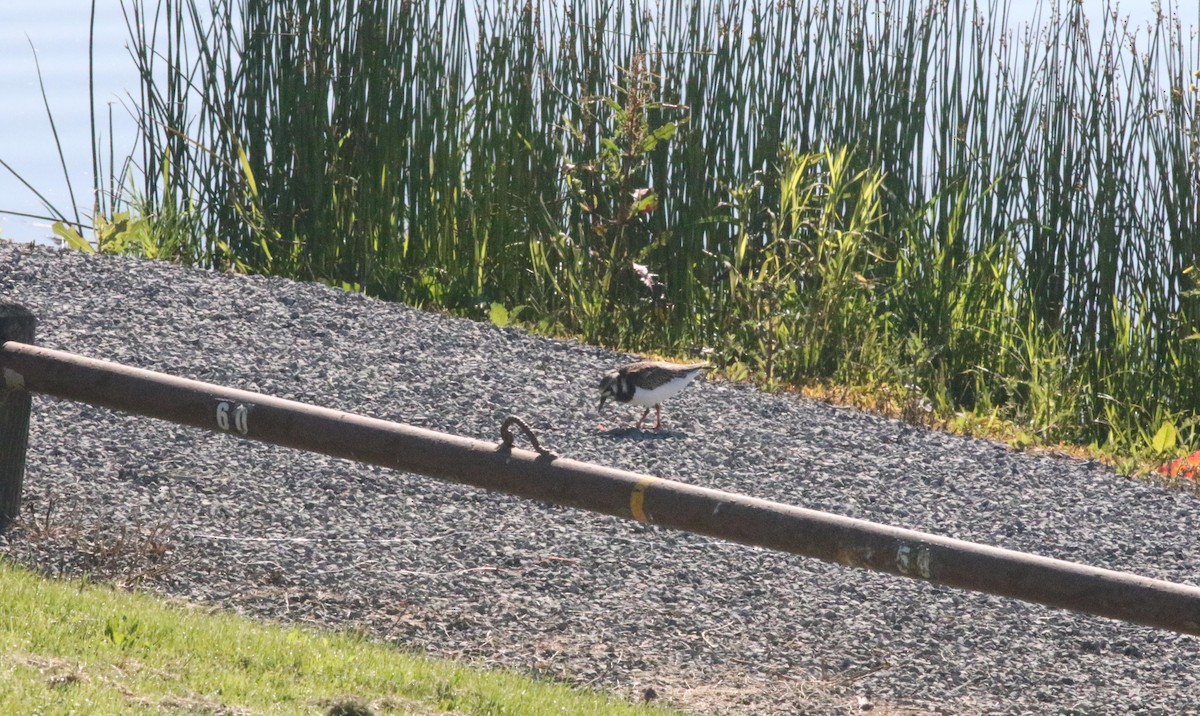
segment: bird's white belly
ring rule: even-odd
[[[690,376],[673,379],[662,385],[653,389],[638,388],[630,401],[634,406],[651,407],[678,393],[689,384],[696,374]]]

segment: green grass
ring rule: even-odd
[[[667,709],[634,706],[604,695],[536,681],[512,672],[475,670],[450,662],[411,655],[354,634],[263,624],[238,616],[181,605],[167,605],[151,597],[84,582],[45,579],[0,559],[0,712],[15,714],[245,713],[300,714],[328,713],[427,714],[450,712],[461,714],[669,714]],[[371,711],[350,711],[349,703]]]

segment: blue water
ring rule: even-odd
[[[88,94],[89,0],[40,0],[36,2],[0,2],[0,82],[4,103],[0,116],[0,157],[64,214],[75,216],[38,82],[35,51],[59,137],[81,217],[86,223],[92,206],[92,181]],[[107,117],[109,104],[113,105],[115,150],[130,155],[136,135],[135,126],[126,107],[131,105],[126,92],[137,89],[136,73],[126,48],[128,36],[120,1],[102,0],[96,4],[95,91],[97,115]],[[48,213],[36,195],[0,166],[0,210],[44,215]],[[26,241],[47,239],[51,234],[49,221],[0,214],[0,238]]]
[[[0,157],[60,211],[72,218],[76,210],[86,224],[91,210],[92,168],[88,97],[89,0],[39,0],[35,2],[0,1],[0,90],[4,101],[0,116]],[[135,124],[128,111],[133,105],[128,93],[137,91],[136,73],[128,52],[128,34],[120,0],[98,0],[96,9],[95,56],[95,96],[98,123],[106,147],[111,135],[119,159],[131,153],[136,139]],[[41,215],[49,213],[37,196],[0,166],[0,210]],[[0,213],[0,238],[24,241],[48,241],[51,237],[50,221]],[[38,83],[32,43],[35,50],[65,158],[66,173],[60,162]],[[1120,8],[1119,12],[1141,25],[1152,18],[1152,2],[1141,0]],[[1029,22],[1040,0],[1012,0],[1011,21],[1015,24]],[[1200,2],[1187,1],[1180,10],[1183,27],[1200,28]],[[1084,4],[1094,23],[1099,21],[1096,1]],[[110,135],[106,120],[111,106],[115,124]],[[68,192],[66,175],[74,186],[74,206]]]

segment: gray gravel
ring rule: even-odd
[[[668,703],[721,713],[1200,713],[1199,639],[807,560],[190,429],[36,396],[26,483],[26,514],[0,551],[50,573],[95,576],[275,619],[361,628],[410,648],[614,689],[636,699],[650,689]],[[601,349],[418,311],[311,284],[212,273],[156,262],[0,244],[0,299],[22,303],[40,316],[39,344],[81,354],[492,441],[505,416],[519,414],[558,452],[571,457],[861,518],[1193,584],[1200,583],[1200,499],[1195,494],[1125,479],[1096,463],[1012,452],[995,443],[946,435],[805,400],[716,381],[699,381],[663,409],[669,432],[652,438],[604,431],[641,412],[624,405],[597,417],[594,387],[603,370],[627,358]]]

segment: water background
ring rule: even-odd
[[[5,101],[0,112],[0,157],[63,213],[73,218],[74,209],[39,86],[34,51],[40,66],[47,97],[65,157],[66,171],[74,187],[74,204],[86,225],[92,206],[92,153],[88,86],[89,0],[39,0],[35,3],[4,0],[0,2],[0,90]],[[137,90],[136,73],[128,48],[128,34],[121,0],[99,0],[96,7],[94,65],[96,115],[106,148],[110,137],[118,160],[132,153],[137,138],[131,112],[135,104],[129,94]],[[40,215],[48,214],[38,196],[0,166],[0,210]],[[49,241],[52,235],[48,220],[0,213],[0,240]],[[1153,19],[1153,2],[1141,0],[1119,7],[1120,15],[1128,15],[1136,25]],[[1030,22],[1040,0],[1013,0],[1010,19],[1014,26]],[[1200,0],[1185,0],[1179,12],[1185,33],[1200,26]],[[1099,25],[1100,2],[1088,1],[1084,6],[1094,27]],[[114,123],[110,134],[108,122],[110,108]]]

